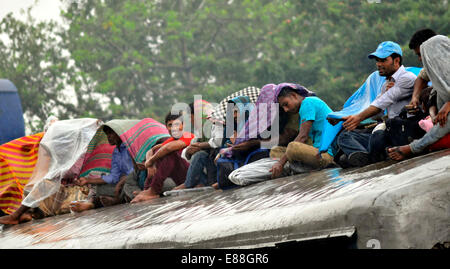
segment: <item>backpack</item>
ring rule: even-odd
[[[407,112],[404,108],[398,117],[386,120],[386,132],[389,142],[390,146],[400,146],[410,144],[413,140],[418,139],[424,136],[426,132],[419,126],[418,122],[423,119],[427,115],[420,111],[412,117],[407,118]]]

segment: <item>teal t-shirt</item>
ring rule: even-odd
[[[309,121],[313,121],[309,134],[308,134],[313,141],[313,146],[316,148],[320,148],[324,126],[326,119],[327,115],[332,112],[329,106],[323,101],[319,98],[314,96],[315,97],[307,97],[303,100],[299,111],[300,119],[300,125],[304,122]],[[328,153],[333,156],[332,152],[331,147],[328,149]]]

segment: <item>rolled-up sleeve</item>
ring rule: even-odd
[[[414,83],[414,79],[411,79],[411,77],[404,76],[404,77],[399,78],[399,80],[395,82],[395,85],[383,94],[379,96],[373,101],[371,105],[376,107],[382,110],[384,110],[394,103],[395,103],[404,99],[412,97]]]
[[[417,77],[422,79],[428,82],[430,81],[430,80],[426,71],[424,68],[422,68]]]
[[[223,125],[216,123],[212,125],[211,130],[211,137],[208,141],[208,143],[211,147],[212,148],[217,148],[221,147],[223,138]]]

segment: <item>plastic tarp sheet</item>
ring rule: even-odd
[[[23,200],[22,204],[28,207],[34,208],[39,206],[39,203],[59,191],[62,179],[79,175],[88,146],[98,129],[102,123],[99,119],[84,118],[82,119],[64,120],[58,121],[51,125],[41,140],[38,155],[38,161],[29,182],[25,188],[25,193],[29,193]]]
[[[340,119],[343,117],[360,113],[365,109],[372,103],[381,92],[381,88],[385,81],[385,77],[380,76],[378,71],[375,71],[368,77],[364,83],[345,103],[342,110],[330,113],[327,117],[333,119]],[[337,124],[333,126],[327,121],[325,121],[321,147],[319,149],[320,152],[326,152],[332,143],[336,136],[342,128],[342,120]],[[407,67],[406,70],[412,72],[417,76],[422,68],[414,67]]]
[[[233,171],[229,176],[230,181],[237,185],[243,186],[263,181],[271,179],[272,172],[268,171],[272,168],[272,166],[278,162],[278,159],[266,158],[259,160],[243,166]],[[283,170],[282,177],[290,175],[289,165],[285,165]]]

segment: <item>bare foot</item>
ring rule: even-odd
[[[118,198],[106,196],[101,196],[99,197],[100,201],[104,207],[111,206],[118,204],[120,202]]]
[[[136,196],[143,191],[133,191],[132,195],[133,194],[135,196]]]
[[[399,161],[403,160],[410,156],[412,153],[411,149],[409,145],[407,145],[403,146],[390,148],[387,149],[387,152],[390,158],[394,160]]]
[[[94,204],[92,202],[88,202],[72,201],[70,205],[71,211],[77,212],[81,212],[92,209],[94,208]]]
[[[181,184],[173,188],[173,190],[187,189],[186,188],[186,187],[184,183],[182,184]]]
[[[36,207],[38,208],[33,208],[32,212],[31,214],[33,219],[41,219],[45,217],[45,214],[40,208]]]
[[[28,212],[24,213],[19,217],[19,223],[22,223],[27,222],[32,220],[32,214]]]
[[[14,225],[19,223],[19,218],[14,218],[14,217],[10,215],[5,215],[7,216],[0,217],[0,224],[10,225]]]
[[[219,189],[219,187],[218,183],[214,183],[214,184],[210,186],[217,190]]]
[[[154,192],[150,189],[143,191],[138,194],[130,203],[137,203],[153,199],[159,198],[159,195],[154,193]]]

